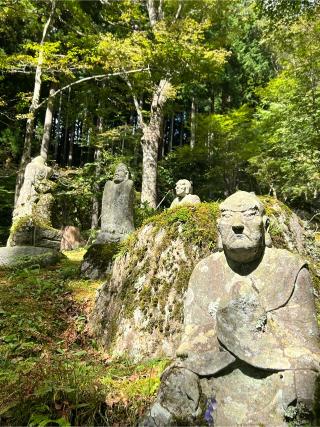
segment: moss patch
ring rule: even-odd
[[[84,256],[83,260],[82,271],[86,277],[91,277],[92,272],[94,272],[94,278],[104,278],[109,271],[116,256],[120,249],[120,243],[111,242],[109,243],[92,245],[87,251]]]

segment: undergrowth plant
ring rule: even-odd
[[[99,349],[96,343],[86,332],[87,319],[94,302],[96,290],[102,283],[98,281],[84,281],[79,276],[79,266],[84,250],[68,252],[58,265],[45,268],[21,269],[14,272],[0,271],[0,290],[1,294],[0,317],[0,424],[14,426],[27,425],[31,427],[87,425],[134,425],[154,397],[160,382],[159,378],[168,361],[158,359],[138,364],[126,359],[111,360],[110,356]]]

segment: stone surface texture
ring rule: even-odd
[[[188,205],[197,204],[201,202],[200,198],[196,195],[191,194],[192,192],[192,183],[186,179],[182,179],[177,182],[175,187],[176,195],[177,196],[172,202],[170,207],[174,207],[180,205]]]
[[[18,246],[14,247],[0,247],[0,269],[11,269],[19,267],[27,267],[33,265],[38,265],[45,266],[50,265],[55,263],[59,260],[61,255],[56,251],[52,250],[48,248],[29,246]]]
[[[177,352],[178,360],[167,370],[155,404],[143,420],[142,425],[153,425],[159,413],[163,415],[162,408],[170,413],[163,425],[174,425],[178,422],[196,426],[201,418],[216,426],[235,425],[287,425],[289,408],[293,406],[297,409],[302,405],[309,421],[312,421],[312,413],[315,402],[316,383],[320,370],[320,355],[319,338],[312,284],[306,263],[297,255],[286,250],[270,248],[271,241],[268,231],[270,224],[263,205],[254,194],[238,192],[228,198],[220,205],[221,215],[218,226],[223,252],[214,253],[197,264],[191,276],[185,299],[184,310],[184,332]],[[207,403],[202,407],[199,401],[192,414],[184,400],[175,389],[184,390],[183,377],[190,378],[190,371],[200,382],[191,393],[190,389],[185,390],[187,394],[203,394]],[[183,419],[177,420],[177,406]],[[174,371],[179,367],[179,380]]]

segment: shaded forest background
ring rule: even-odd
[[[1,244],[5,244],[10,225],[17,180],[22,177],[25,166],[32,157],[42,154],[55,169],[55,195],[56,201],[54,226],[77,225],[83,230],[96,229],[99,224],[99,205],[104,182],[112,176],[115,165],[122,160],[128,165],[137,191],[136,218],[137,225],[161,203],[159,208],[168,207],[174,196],[174,183],[181,178],[191,179],[196,193],[205,201],[223,198],[237,189],[253,191],[259,194],[271,194],[312,216],[320,209],[320,134],[320,8],[316,0],[123,0],[69,1],[41,0],[0,0],[0,192]]]

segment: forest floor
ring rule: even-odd
[[[85,425],[122,426],[134,425],[154,398],[160,382],[160,375],[169,360],[154,359],[141,363],[135,363],[125,358],[114,360],[86,333],[87,320],[94,303],[96,290],[103,282],[80,279],[79,268],[85,250],[64,252],[65,258],[53,267],[24,269],[13,272],[0,271],[0,425],[54,426]]]

